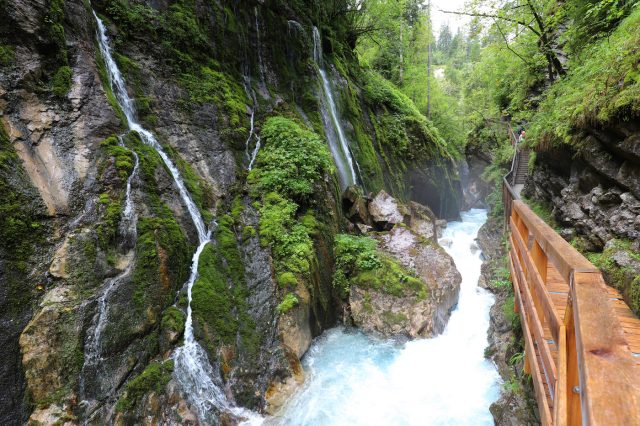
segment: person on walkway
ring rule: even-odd
[[[525,137],[525,130],[521,125],[517,133],[517,142],[519,146]]]

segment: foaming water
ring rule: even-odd
[[[492,295],[477,286],[481,266],[480,251],[473,252],[472,245],[480,227],[486,220],[486,211],[476,209],[462,213],[462,222],[450,222],[444,232],[443,238],[452,243],[446,250],[453,257],[462,276],[460,300],[443,334],[434,338],[415,340],[402,345],[368,336],[358,331],[336,328],[328,331],[315,341],[303,361],[307,379],[303,389],[291,399],[275,422],[291,425],[493,425],[493,419],[489,411],[489,405],[498,398],[500,389],[497,372],[493,364],[484,358],[484,350],[488,343],[489,310],[494,301]]]
[[[102,22],[94,12],[98,28],[98,42],[106,67],[111,88],[126,117],[129,129],[139,133],[144,143],[152,147],[159,154],[173,178],[182,200],[187,209],[198,234],[199,244],[193,256],[189,278],[185,285],[188,297],[187,316],[185,324],[184,344],[174,352],[174,376],[180,384],[187,399],[196,409],[200,420],[206,423],[214,422],[217,414],[228,412],[246,418],[254,423],[260,422],[261,418],[250,411],[237,407],[227,399],[221,388],[222,383],[217,372],[210,364],[206,352],[194,338],[192,318],[191,300],[192,288],[197,278],[199,258],[205,246],[209,243],[211,235],[205,224],[201,215],[186,187],[179,171],[152,133],[146,129],[137,121],[134,101],[129,97],[123,77],[112,55],[106,30]]]

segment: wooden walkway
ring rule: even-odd
[[[599,270],[529,209],[517,196],[508,175],[503,180],[505,211],[505,224],[509,232],[509,263],[515,296],[515,309],[520,315],[525,343],[525,372],[532,376],[542,425],[640,425],[640,321],[631,311],[618,291],[606,285]]]

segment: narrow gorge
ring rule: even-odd
[[[541,423],[525,357],[525,339],[509,274],[501,183],[518,152],[530,151],[522,199],[606,274],[636,315],[640,313],[638,95],[638,7],[577,0],[511,7],[482,2],[447,12],[445,2],[362,0],[0,0],[0,389],[0,425],[186,424],[191,425],[332,425],[336,424],[533,425]],[[617,14],[600,27],[590,26],[581,16],[604,8]],[[545,29],[530,32],[521,23],[541,16]],[[616,56],[605,44],[606,39],[626,55]],[[595,66],[605,56],[615,69]]]

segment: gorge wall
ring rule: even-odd
[[[639,127],[637,120],[591,128],[585,128],[578,132],[575,138],[575,149],[568,146],[538,153],[530,179],[524,187],[523,195],[548,207],[560,234],[586,255],[591,261],[602,269],[608,283],[621,291],[629,305],[636,314],[640,313],[640,282],[637,278],[640,271],[640,260],[637,254],[640,248],[640,141],[638,137]]]
[[[172,374],[174,349],[182,344],[187,300],[184,287],[199,236],[163,159],[134,132],[129,131],[96,39],[97,29],[92,7],[105,23],[115,61],[122,72],[140,123],[153,132],[184,180],[184,184],[214,237],[201,254],[199,276],[193,287],[194,333],[219,376],[223,398],[255,410],[272,410],[301,378],[299,360],[313,338],[343,316],[343,299],[332,283],[334,266],[334,236],[348,227],[342,213],[341,190],[326,143],[318,70],[313,53],[313,27],[319,28],[326,70],[364,192],[385,190],[402,201],[414,200],[427,205],[442,219],[457,217],[462,198],[454,153],[408,98],[374,72],[360,68],[353,53],[353,33],[334,3],[291,1],[158,1],[4,0],[0,2],[0,130],[0,359],[0,424],[67,421],[136,423],[147,417],[161,422],[197,423],[197,413],[186,403]],[[121,226],[129,192],[136,208],[134,234]],[[96,327],[100,326],[99,364],[87,362]]]

